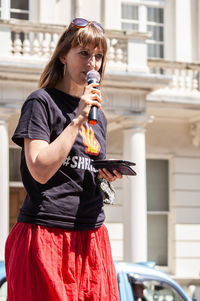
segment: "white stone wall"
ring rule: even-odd
[[[175,216],[174,224],[175,238],[174,245],[175,253],[174,251],[175,272],[178,277],[200,277],[200,156],[196,158],[188,156],[190,157],[178,157],[173,159],[171,174],[172,180],[173,201],[172,210],[174,210]]]
[[[158,110],[158,108],[154,110],[156,114],[155,121],[147,126],[147,156],[152,156],[155,158],[168,158],[170,166],[169,174],[170,178],[169,195],[170,208],[169,223],[169,264],[170,272],[180,278],[198,278],[199,274],[200,258],[199,254],[200,238],[200,153],[199,147],[193,146],[190,133],[190,124],[186,112],[177,111],[175,109],[167,116],[161,117],[163,113],[163,109]]]
[[[32,1],[32,9],[31,14],[32,12],[31,18],[32,20],[42,22],[40,23],[59,24],[64,24],[68,25],[70,21],[71,17],[71,9],[72,11],[71,2],[73,1],[65,0],[60,1],[54,0],[43,0],[41,1]]]
[[[156,116],[152,123],[147,124],[146,131],[147,158],[169,159],[169,204],[170,208],[169,217],[169,271],[177,277],[182,278],[198,278],[200,271],[200,175],[200,148],[192,145],[192,141],[190,133],[190,124],[186,117],[186,112],[182,112],[174,109],[172,114],[161,118],[163,108],[159,110],[158,108],[149,110],[151,114],[154,112]],[[116,188],[116,205],[105,207],[107,219],[106,218],[111,239],[111,243],[113,250],[114,258],[123,258],[123,231],[115,231],[113,226],[123,228],[124,218],[124,204],[123,191],[120,180],[115,184]],[[123,132],[117,130],[108,134],[107,149],[109,158],[122,158]]]

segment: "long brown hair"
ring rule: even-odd
[[[64,66],[59,58],[68,53],[70,49],[79,46],[84,47],[90,44],[94,45],[94,48],[101,47],[103,52],[103,58],[101,67],[99,71],[101,77],[101,81],[102,81],[105,69],[105,61],[107,50],[107,44],[106,39],[104,35],[93,23],[89,23],[86,27],[82,28],[78,28],[71,25],[63,32],[58,41],[55,49],[50,60],[44,69],[41,75],[39,82],[39,88],[51,87],[55,87],[56,84],[63,78],[64,70],[63,71]]]

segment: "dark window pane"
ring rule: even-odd
[[[148,159],[146,163],[147,181],[147,210],[150,211],[167,211],[169,210],[168,201],[168,160],[158,160]]]
[[[164,47],[163,45],[155,44],[148,44],[148,57],[155,58],[164,58]]]
[[[122,17],[123,19],[138,20],[138,7],[133,5],[122,4]]]
[[[147,21],[151,22],[162,23],[163,25],[164,21],[164,12],[163,8],[156,8],[148,7],[147,10]]]
[[[147,47],[148,52],[147,50],[148,57],[151,57],[149,58],[154,57],[155,51],[154,50],[154,46],[156,45],[148,44],[148,49]]]
[[[164,46],[162,45],[157,45],[159,50],[159,56],[157,57],[161,58],[164,58]]]
[[[138,24],[128,23],[123,22],[122,25],[122,30],[138,30]]]
[[[24,20],[28,20],[29,18],[28,14],[26,13],[11,13],[11,18]]]
[[[21,182],[20,168],[21,154],[21,149],[14,148],[10,148],[9,151],[9,171],[10,181],[17,181]]]
[[[29,0],[11,0],[11,8],[25,10],[29,10]]]
[[[157,41],[162,41],[160,42],[164,41],[164,28],[160,26],[154,26],[148,25],[147,30],[147,31],[152,33],[151,37],[149,39]]]
[[[156,264],[163,266],[167,266],[167,262],[168,242],[168,217],[165,215],[149,215],[147,219],[148,233],[148,261],[152,261],[156,262]]]

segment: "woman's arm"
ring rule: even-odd
[[[27,165],[30,172],[34,179],[40,183],[45,184],[56,172],[62,164],[68,155],[80,129],[80,126],[77,120],[73,120],[57,138],[53,142],[49,144],[43,140],[34,140],[26,138],[24,140],[25,153]]]
[[[83,95],[80,100],[76,117],[72,121],[54,141],[50,144],[43,140],[38,140],[26,138],[24,140],[25,155],[28,168],[31,174],[35,180],[44,185],[56,172],[60,167],[68,155],[72,147],[79,132],[80,128],[83,123],[87,121],[89,112],[92,105],[96,105],[99,109],[101,106],[101,99],[99,90],[94,88],[98,84],[91,84],[86,87]]]

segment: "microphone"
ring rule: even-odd
[[[89,70],[91,71],[87,72],[86,79],[88,83],[88,84],[95,83],[99,83],[100,79],[100,75],[99,72],[98,72],[94,70]],[[89,124],[93,125],[97,124],[98,120],[98,110],[97,106],[95,106],[93,105],[90,110],[89,114],[88,119]]]

